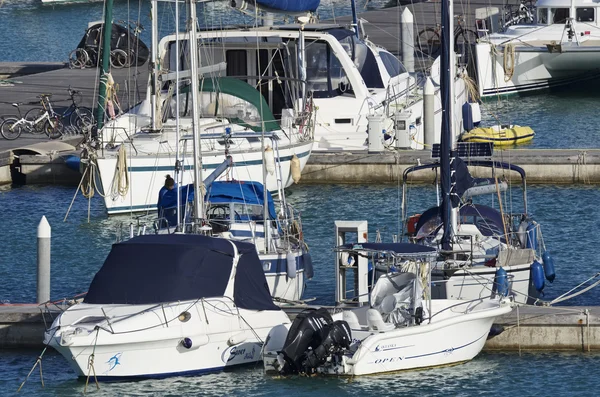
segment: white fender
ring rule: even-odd
[[[275,166],[275,160],[274,153],[273,149],[269,146],[267,146],[265,150],[265,166],[267,171],[270,175],[274,174],[276,169]]]
[[[301,167],[299,158],[294,154],[291,159],[290,163],[291,175],[293,180],[295,184],[299,183],[299,182],[301,178]]]
[[[296,277],[297,269],[296,258],[293,252],[292,253],[291,251],[287,253],[287,258],[286,256],[287,262],[287,276],[292,279]]]

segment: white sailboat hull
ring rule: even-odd
[[[432,286],[431,284],[432,296],[435,299],[457,299],[470,300],[491,297],[495,279],[496,267],[475,266],[450,272],[434,268],[432,271]],[[511,286],[510,290],[515,303],[524,304],[531,303],[532,295],[530,286],[531,264],[522,264],[520,265],[502,266],[509,276]]]
[[[95,376],[100,380],[122,380],[130,378],[153,378],[197,374],[219,371],[225,368],[259,361],[263,341],[272,327],[290,321],[282,311],[254,311],[236,308],[232,301],[226,298],[211,298],[200,300],[158,305],[99,305],[79,304],[70,308],[57,319],[51,330],[46,333],[45,342],[61,353],[80,377]],[[183,323],[178,317],[184,311],[192,316]],[[191,347],[187,348],[183,343],[184,338],[191,340]],[[104,321],[104,312],[110,321]]]
[[[128,188],[125,194],[120,194],[117,187],[119,175],[116,171],[118,163],[117,153],[107,154],[103,157],[97,159],[98,171],[104,194],[104,201],[109,215],[123,213],[155,210],[159,192],[164,183],[164,179],[167,174],[174,175],[175,153],[171,152],[162,154],[134,155],[134,150],[128,145],[127,152],[127,166]],[[267,173],[266,185],[268,190],[277,191],[280,187],[287,187],[294,183],[291,174],[291,160],[294,153],[300,161],[300,171],[304,168],[311,152],[313,143],[309,141],[279,148],[279,159],[280,167],[276,163],[276,171],[272,174]],[[263,155],[260,149],[243,151],[232,151],[233,165],[229,172],[224,173],[220,179],[255,181],[263,182]],[[224,160],[224,152],[220,151],[202,153],[202,165],[204,178],[214,171]],[[192,156],[187,156],[182,159],[185,167],[182,177],[184,185],[192,183],[194,175],[192,169],[193,160]],[[279,168],[282,172],[279,179]]]

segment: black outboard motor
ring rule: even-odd
[[[322,342],[320,345],[306,354],[306,360],[304,360],[303,365],[304,372],[309,373],[314,369],[323,364],[330,355],[336,353],[340,353],[345,349],[349,348],[352,340],[350,327],[346,321],[338,320],[329,326],[329,331],[326,338]]]
[[[316,310],[310,310],[301,312],[294,320],[287,335],[282,351],[280,352],[285,360],[285,364],[280,372],[283,374],[289,374],[301,372],[303,362],[306,357],[306,353],[310,348],[313,349],[317,348],[327,336],[329,331],[328,326],[333,323],[332,317],[326,309],[321,308]]]

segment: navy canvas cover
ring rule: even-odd
[[[260,6],[267,7],[274,10],[278,10],[286,12],[299,12],[310,11],[315,12],[318,7],[320,3],[320,0],[256,0],[256,3]]]
[[[233,266],[234,247],[229,240],[198,235],[171,234],[169,235],[143,235],[113,245],[111,250],[101,269],[96,274],[84,299],[84,303],[97,304],[153,304],[223,296]],[[242,256],[245,267],[258,269],[251,272],[254,285],[266,285],[266,280],[254,246],[248,243],[233,242]],[[237,294],[256,293],[257,297],[239,299],[242,308],[258,310],[273,310],[273,305],[268,289],[243,287]]]
[[[280,310],[280,308],[274,304],[272,298],[258,254],[254,245],[250,244],[243,244],[248,247],[240,247],[236,242],[236,245],[241,255],[237,267],[234,282],[234,301],[237,306],[241,308],[261,310]]]
[[[213,204],[222,203],[244,203],[250,205],[264,205],[264,187],[260,182],[242,181],[232,181],[228,182],[222,181],[215,181],[207,191],[206,201]],[[277,217],[273,200],[271,193],[267,191],[268,209],[270,219],[276,219]]]

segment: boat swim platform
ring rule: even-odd
[[[409,167],[433,162],[430,150],[390,150],[380,153],[342,152],[330,153],[313,152],[302,173],[301,183],[315,184],[320,183],[347,183],[351,184],[396,183],[402,180],[403,172]],[[503,150],[495,150],[492,159],[496,161],[513,164],[521,167],[525,170],[528,183],[541,184],[593,184],[600,183],[600,149],[507,149]],[[408,182],[421,183],[432,183],[436,177],[436,171],[430,168],[411,173]],[[520,181],[520,175],[515,172],[496,170],[496,176],[515,182]],[[473,167],[471,174],[475,177],[491,177],[489,168]]]
[[[500,334],[489,338],[483,351],[499,351],[503,352],[522,351],[568,351],[591,352],[600,351],[600,307],[596,306],[583,307],[579,306],[519,306],[510,313],[495,319],[496,329],[503,330]],[[36,304],[14,305],[0,304],[0,349],[11,348],[43,348],[43,335],[47,326],[49,327],[60,311],[58,307],[48,310]],[[308,305],[283,308],[292,318]]]

